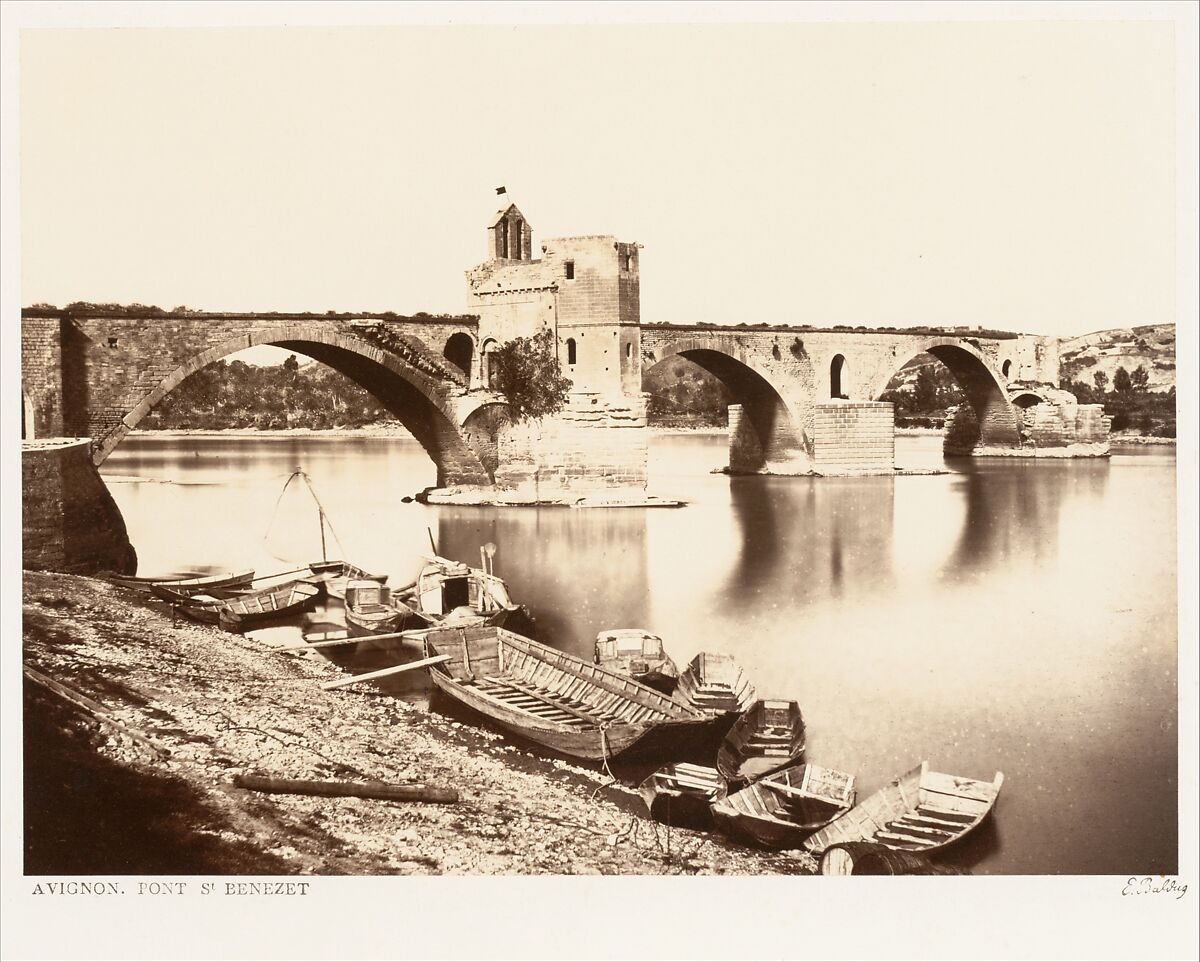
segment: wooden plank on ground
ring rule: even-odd
[[[321,687],[326,690],[335,689],[357,683],[385,677],[407,671],[439,664],[450,660],[450,655],[438,655],[433,657],[352,676],[347,678],[341,678],[322,683]]]

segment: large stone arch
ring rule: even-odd
[[[948,368],[968,400],[977,428],[974,438],[959,438],[955,446],[966,449],[977,443],[990,446],[1014,446],[1019,444],[1019,420],[1010,401],[1006,378],[998,371],[980,349],[968,341],[957,338],[933,338],[925,342],[918,342],[896,356],[896,363],[870,386],[868,397],[879,399],[897,372],[914,357],[922,353],[929,353]]]
[[[735,402],[730,408],[730,469],[737,472],[755,472],[767,470],[779,473],[805,473],[810,469],[811,450],[811,403],[793,388],[805,381],[803,370],[786,370],[788,366],[807,367],[807,381],[811,383],[811,366],[806,359],[782,352],[777,345],[760,345],[761,351],[739,349],[733,343],[726,345],[721,337],[702,336],[655,343],[644,353],[643,376],[659,365],[675,357],[685,357],[719,379],[729,390]]]
[[[493,479],[460,431],[456,408],[448,395],[448,385],[407,363],[398,355],[354,335],[323,325],[303,325],[257,330],[221,341],[178,365],[137,402],[113,429],[95,441],[93,462],[99,466],[149,411],[191,374],[224,357],[253,346],[270,345],[304,354],[344,374],[372,394],[418,441],[436,465],[438,487],[457,484],[490,484]]]

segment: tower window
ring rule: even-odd
[[[568,365],[575,365],[577,361],[577,348],[575,338],[568,338],[566,342],[567,354],[567,361]]]
[[[630,272],[633,270],[633,254],[626,254],[624,259],[625,271]]]
[[[626,344],[626,358],[632,358],[632,348],[633,346],[631,341]]]
[[[116,348],[118,345],[118,338],[115,336],[108,336],[107,342],[109,348]]]
[[[565,263],[565,278],[568,280],[573,280],[575,276],[575,265],[573,260],[567,260]]]

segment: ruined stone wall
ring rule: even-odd
[[[23,371],[23,380],[36,380],[48,365],[38,360],[45,355],[47,331],[60,325],[61,421],[48,421],[49,428],[67,436],[102,438],[114,431],[142,400],[183,365],[213,349],[243,340],[247,347],[260,342],[265,332],[280,332],[280,340],[302,341],[307,336],[349,331],[354,336],[367,336],[360,329],[383,325],[397,343],[382,349],[410,354],[402,359],[430,377],[452,383],[457,373],[442,355],[449,336],[462,330],[474,338],[476,323],[474,317],[382,319],[358,315],[170,314],[120,315],[29,312],[23,314],[23,362],[28,351],[31,363]],[[400,343],[401,339],[413,344],[411,349]]]
[[[131,574],[136,571],[136,554],[129,540],[123,517],[91,460],[89,441],[59,438],[23,442],[22,450],[23,567],[27,569],[82,573],[94,573],[105,570]]]
[[[813,448],[813,471],[822,475],[856,475],[893,474],[895,459],[894,405],[884,402],[830,400],[815,405]]]
[[[21,357],[23,402],[27,399],[33,423],[26,425],[26,437],[54,437],[63,435],[62,390],[62,364],[61,321],[56,317],[31,317],[22,319]]]
[[[497,488],[552,500],[556,495],[601,490],[643,491],[646,484],[648,434],[645,396],[630,399],[594,394],[573,394],[563,411],[552,417],[512,426],[497,439],[499,464],[495,478]]]

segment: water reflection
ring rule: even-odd
[[[809,760],[857,774],[864,795],[927,758],[936,769],[989,780],[998,768],[1007,775],[995,821],[952,854],[979,872],[1170,872],[1175,867],[1177,762],[1174,460],[1160,452],[1120,454],[1105,462],[945,462],[949,475],[858,479],[734,478],[707,473],[726,457],[723,437],[656,437],[651,447],[652,488],[690,503],[680,510],[480,509],[405,505],[400,499],[432,482],[433,466],[415,443],[370,439],[129,439],[103,467],[147,574],[205,564],[278,570],[285,559],[306,560],[319,551],[315,509],[301,499],[281,505],[269,540],[265,531],[285,476],[299,464],[312,477],[349,559],[402,585],[416,576],[433,535],[440,554],[478,564],[480,544],[496,543],[495,571],[508,581],[514,599],[531,606],[540,638],[589,658],[596,632],[609,627],[645,627],[661,635],[678,663],[705,649],[732,653],[754,678],[762,695],[799,699],[809,724]],[[375,643],[329,653],[348,670],[363,672],[420,656],[412,643]],[[901,465],[943,466],[938,438],[900,438],[896,454]],[[415,701],[427,697],[428,682],[415,671],[390,678],[385,689]],[[311,615],[312,623],[341,624],[341,612],[334,601]],[[274,637],[298,637],[296,627],[280,627]]]

